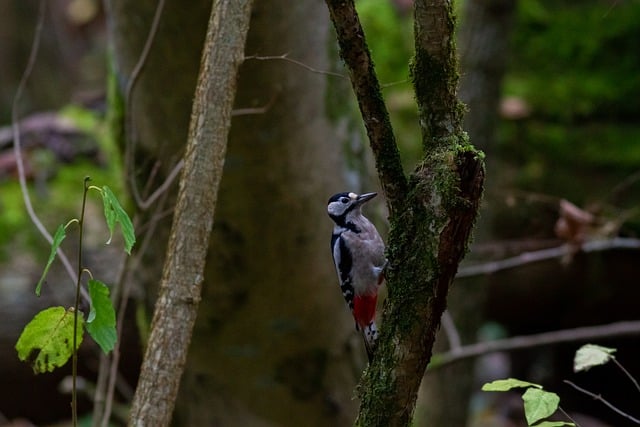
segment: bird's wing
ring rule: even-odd
[[[352,256],[341,235],[337,235],[332,238],[332,249],[334,261],[339,278],[341,290],[344,298],[350,310],[353,312],[354,304],[354,290],[351,277],[349,273],[351,270],[353,261]]]

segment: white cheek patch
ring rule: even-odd
[[[328,212],[331,214],[338,215],[341,213],[342,209],[342,203],[338,202],[333,202],[328,205]]]

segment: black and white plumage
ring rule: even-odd
[[[384,243],[376,228],[362,213],[362,206],[377,195],[377,193],[368,193],[360,195],[345,192],[336,194],[329,199],[327,208],[329,216],[335,223],[331,240],[331,249],[343,296],[353,315],[356,325],[356,329],[362,332],[369,359],[371,360],[378,335],[375,319],[375,313],[378,290],[384,279],[383,272],[386,264]]]

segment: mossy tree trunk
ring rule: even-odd
[[[484,243],[491,239],[491,222],[494,217],[492,198],[499,195],[491,190],[491,184],[504,182],[503,169],[497,164],[495,156],[491,156],[496,146],[495,136],[503,76],[505,72],[509,49],[510,32],[515,12],[516,0],[466,0],[464,4],[457,39],[459,47],[461,72],[459,97],[469,108],[464,117],[464,128],[474,145],[488,153],[487,169],[491,171],[491,177],[485,185],[484,198],[490,202],[484,204],[474,236],[474,243]],[[462,426],[467,424],[469,400],[472,393],[480,388],[474,381],[475,360],[468,360],[427,373],[422,388],[417,417],[428,425],[438,426],[445,425]],[[449,298],[449,309],[462,342],[471,343],[477,341],[478,327],[483,323],[486,311],[485,306],[488,282],[494,279],[488,276],[458,280]],[[450,349],[442,332],[437,341],[438,351]]]
[[[463,106],[456,97],[458,77],[454,37],[454,19],[451,2],[443,1],[415,1],[415,56],[411,69],[419,110],[419,119],[425,156],[407,180],[401,172],[398,153],[361,27],[352,1],[327,0],[341,49],[341,54],[350,69],[350,75],[367,129],[383,189],[389,205],[391,228],[388,245],[389,267],[387,271],[388,298],[383,315],[380,342],[373,363],[366,372],[360,387],[361,406],[357,424],[364,426],[404,426],[410,424],[419,386],[430,357],[449,289],[466,249],[481,197],[484,174],[482,155],[471,146],[462,128]]]

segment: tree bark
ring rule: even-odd
[[[192,114],[189,136],[172,229],[157,303],[152,323],[152,328],[130,417],[130,424],[138,426],[169,426],[198,308],[204,274],[204,265],[216,204],[218,187],[221,179],[239,65],[242,61],[251,8],[251,0],[239,1],[216,0],[212,7]]]
[[[364,426],[403,426],[410,425],[419,385],[430,357],[449,289],[465,251],[479,205],[484,175],[482,155],[470,145],[461,123],[464,108],[456,96],[458,78],[455,45],[453,38],[454,22],[452,6],[448,1],[415,1],[415,31],[416,53],[411,71],[418,104],[425,156],[404,186],[405,177],[380,171],[381,164],[396,171],[396,156],[389,159],[378,158],[383,152],[397,152],[393,138],[384,138],[384,151],[372,140],[371,144],[379,169],[379,176],[389,204],[391,229],[388,246],[389,266],[386,273],[389,294],[383,315],[380,342],[373,362],[363,377],[360,388],[361,406],[356,424]],[[360,91],[360,81],[376,81],[363,34],[352,1],[327,0],[341,48],[341,55],[347,64],[365,123],[379,123],[381,118],[362,106],[382,98],[376,84],[371,91]],[[384,135],[392,134],[385,110],[382,116]]]
[[[502,81],[506,66],[510,36],[516,0],[466,0],[464,4],[457,39],[459,45],[461,74],[459,96],[468,107],[463,126],[473,144],[490,155],[495,147],[495,130],[497,123]],[[473,390],[475,361],[469,360],[428,373],[423,382],[421,399],[418,405],[419,417],[428,425],[466,425],[467,411],[459,409],[469,407],[469,398]],[[449,297],[449,311],[454,319],[462,342],[474,342],[477,338],[478,328],[483,322],[485,314],[485,305],[489,276],[484,276],[465,280],[456,287]],[[474,237],[475,242],[484,242],[491,239],[491,224],[493,220],[495,203],[486,203],[483,208]],[[496,164],[496,158],[491,157],[486,167],[492,171],[492,179],[485,185],[484,200],[492,198],[491,183],[505,182],[501,175],[505,169]],[[448,349],[443,339],[437,351]]]

